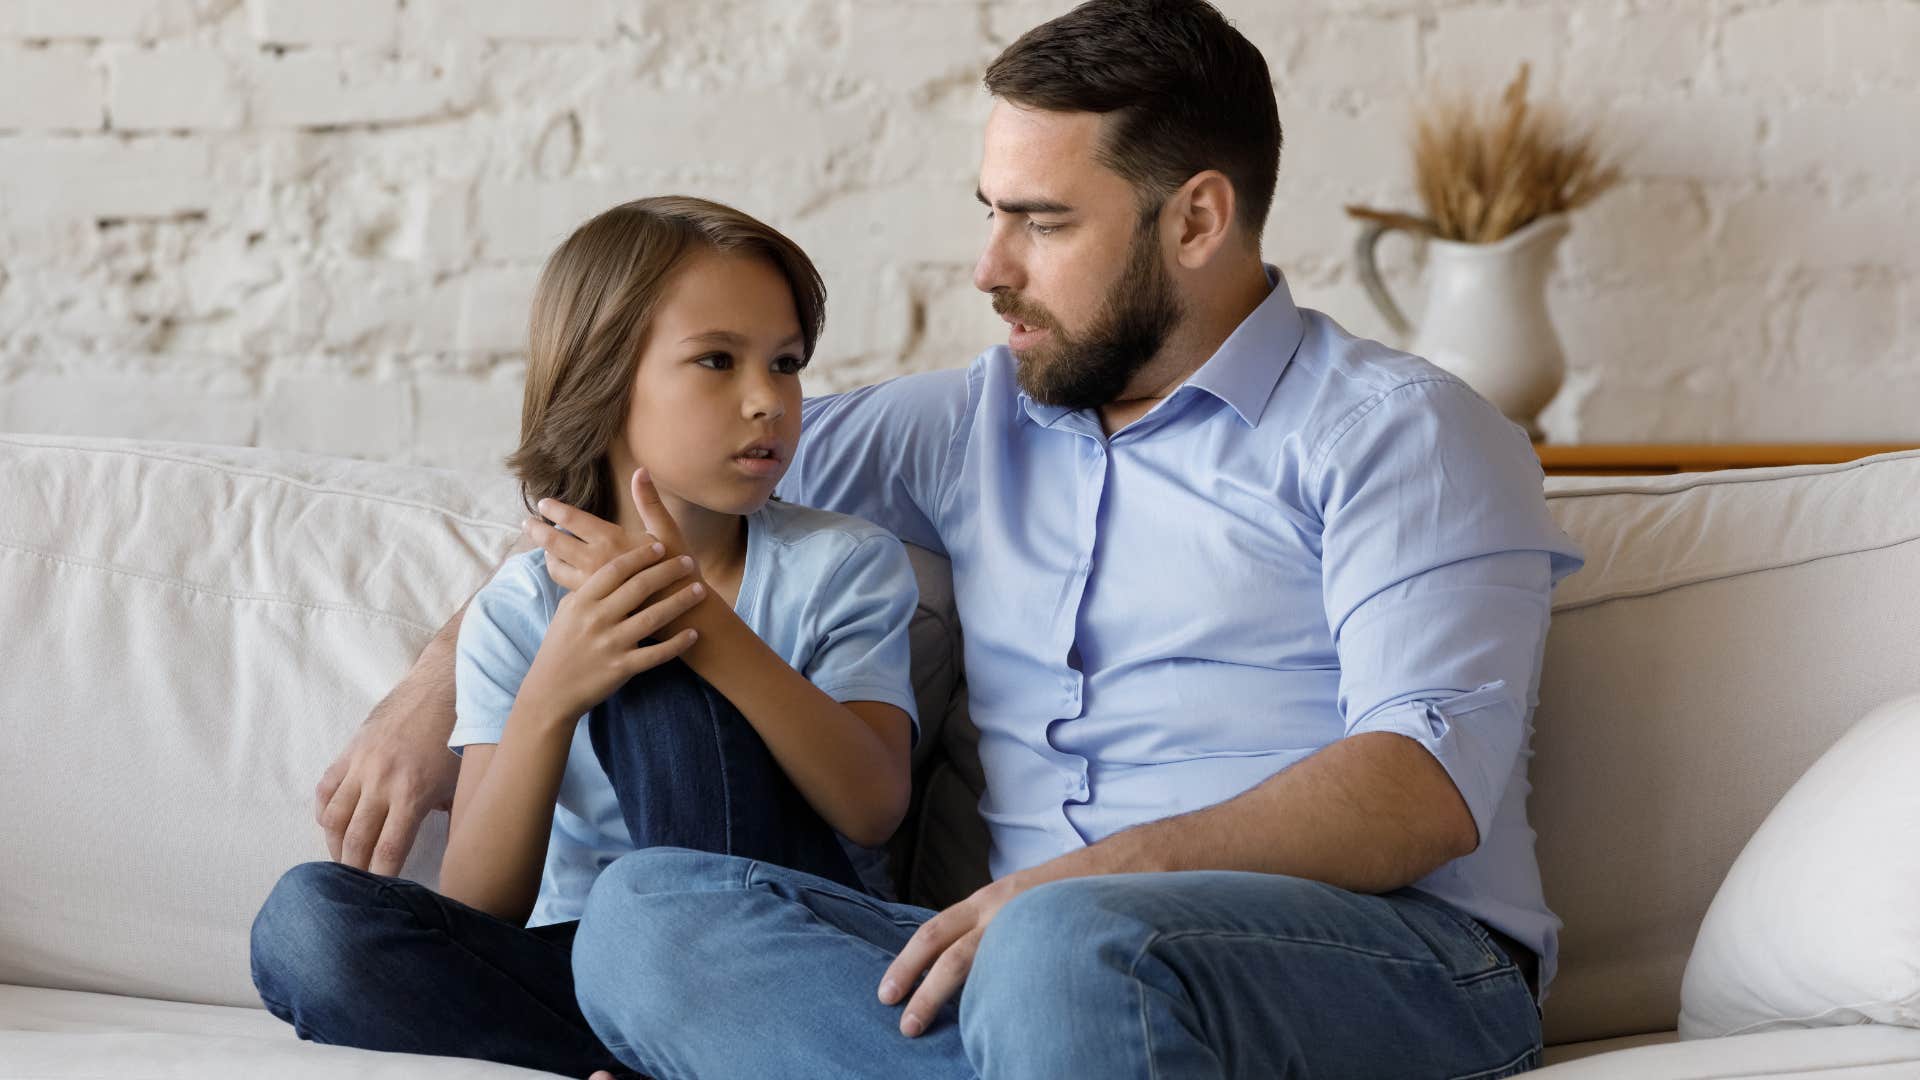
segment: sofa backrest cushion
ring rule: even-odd
[[[1682,974],[1699,926],[1722,878],[1769,810],[1810,764],[1858,718],[1884,701],[1920,690],[1920,451],[1836,465],[1631,479],[1554,479],[1548,502],[1558,522],[1585,549],[1587,567],[1562,582],[1556,593],[1535,727],[1530,810],[1549,904],[1564,921],[1561,969],[1544,1012],[1549,1044],[1672,1029],[1677,1021]]]
[[[443,621],[479,586],[516,541],[523,510],[507,478],[250,449],[0,435],[0,779],[0,982],[257,1007],[247,965],[250,921],[275,880],[291,864],[328,856],[312,811],[318,775]],[[944,716],[957,675],[948,627],[952,607],[944,560],[910,548],[923,592],[938,613],[922,612],[911,629],[921,715]],[[404,874],[432,884],[444,844],[445,816],[431,815]],[[938,745],[937,722],[920,753]]]

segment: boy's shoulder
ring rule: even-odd
[[[490,607],[530,608],[550,612],[563,591],[554,583],[546,568],[546,551],[536,548],[507,556],[489,581],[475,596],[475,602]]]

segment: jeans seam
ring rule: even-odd
[[[722,818],[725,854],[736,855],[733,836],[733,818],[732,787],[728,769],[728,759],[727,748],[721,734],[719,714],[710,694],[703,688],[698,696],[705,709],[717,760],[721,788],[721,804],[725,809]]]
[[[1252,940],[1265,943],[1315,946],[1348,952],[1398,964],[1417,966],[1437,966],[1444,969],[1446,965],[1437,960],[1407,957],[1318,938],[1301,937],[1278,933],[1246,931],[1189,930],[1155,935],[1158,941],[1171,942],[1195,937]]]
[[[860,894],[848,894],[820,889],[803,884],[796,883],[792,886],[795,890],[840,901],[857,903],[877,915],[901,927],[918,927],[924,921],[901,917],[881,907],[886,902]]]
[[[897,955],[857,934],[847,933],[826,920],[806,905],[790,898],[781,896],[767,883],[753,880],[753,870],[761,864],[753,859],[742,876],[741,888],[758,889],[801,909],[809,919],[840,934],[849,941],[872,950],[889,961]],[[818,893],[821,891],[808,889],[807,891]]]
[[[1157,1080],[1158,1073],[1149,1020],[1144,982],[1137,975],[1138,965],[1163,935],[1157,931],[1149,935],[1127,968],[1127,975],[1136,988],[1145,1057],[1149,1080]]]
[[[1525,989],[1525,977],[1516,964],[1509,959],[1496,968],[1454,979],[1455,987],[1463,988],[1510,975],[1516,976]]]

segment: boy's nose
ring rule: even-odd
[[[750,394],[744,403],[744,413],[748,419],[759,420],[777,420],[785,415],[785,407],[778,394],[763,392]]]

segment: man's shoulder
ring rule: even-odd
[[[791,557],[802,557],[829,570],[841,563],[856,550],[868,546],[898,546],[901,542],[889,530],[860,517],[784,501],[769,501],[761,512],[769,545]]]
[[[1292,365],[1317,392],[1317,412],[1338,418],[1355,409],[1375,404],[1408,387],[1431,383],[1466,388],[1467,384],[1457,376],[1419,356],[1371,339],[1355,336],[1323,313],[1302,309],[1306,329]]]
[[[1306,325],[1302,341],[1282,384],[1288,384],[1281,397],[1291,403],[1285,422],[1318,457],[1366,417],[1381,409],[1427,409],[1436,396],[1466,402],[1469,411],[1488,423],[1509,424],[1462,379],[1419,356],[1348,332],[1323,313],[1302,309]]]

